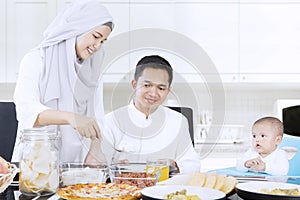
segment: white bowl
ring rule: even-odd
[[[77,184],[96,183],[105,183],[108,177],[107,168],[106,166],[87,166],[83,164],[75,163],[64,163],[60,165],[60,186]]]

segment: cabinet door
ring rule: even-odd
[[[300,61],[299,57],[300,53],[300,16],[299,18],[300,3],[260,3],[240,4],[240,69],[242,81],[249,82],[288,82],[299,81],[300,69]]]
[[[57,7],[56,14],[57,14],[63,10],[73,2],[75,0],[57,0]]]
[[[29,50],[33,48],[40,43],[43,37],[43,32],[51,21],[56,15],[56,1],[50,0],[8,0],[7,3],[7,69],[7,73],[6,82],[15,82],[16,80],[20,62],[22,58]]]
[[[159,28],[163,29],[174,30],[174,5],[175,4],[166,2],[167,3],[155,3],[147,2],[149,3],[144,2],[146,3],[131,3],[130,6],[130,28],[131,30],[144,28]]]
[[[5,55],[6,55],[5,51],[6,45],[6,37],[5,32],[6,20],[5,16],[6,12],[5,7],[5,1],[0,1],[0,26],[1,24],[2,28],[0,28],[0,83],[3,82],[5,82],[6,70],[6,59]]]
[[[169,40],[165,44],[174,41],[171,34],[176,31],[176,27],[177,19],[176,15],[181,13],[176,13],[176,6],[174,3],[166,1],[164,2],[158,2],[152,3],[148,1],[148,2],[141,3],[141,1],[136,1],[137,3],[131,5],[130,19],[130,26],[131,30],[147,28],[160,29],[170,31]],[[191,82],[202,82],[202,79],[199,75],[197,78],[197,72],[189,62],[184,60],[184,58],[180,55],[173,49],[164,49],[165,35],[160,36],[158,35],[152,35],[150,31],[145,35],[144,39],[148,41],[153,41],[155,46],[156,47],[151,47],[152,42],[150,42],[149,46],[145,46],[145,48],[141,48],[134,52],[130,59],[130,65],[133,69],[135,66],[137,61],[142,57],[146,55],[159,55],[165,58],[169,61],[172,66],[174,70],[174,82],[181,82],[187,80]],[[170,47],[171,45],[167,45]]]
[[[114,2],[116,3],[109,3],[105,2],[102,4],[106,7],[113,18],[115,26],[109,38],[111,38],[115,36],[124,32],[128,32],[130,28],[129,26],[130,22],[130,13],[129,15],[130,9],[130,4],[126,3],[120,3]]]
[[[108,42],[112,40],[119,40],[120,37],[122,37],[122,34],[126,33],[130,30],[129,26],[130,22],[130,13],[129,15],[130,8],[130,4],[125,2],[103,2],[103,4],[108,10],[112,16],[115,25],[113,30],[108,39]],[[109,66],[105,66],[103,77],[103,82],[113,82],[118,83],[124,81],[129,83],[129,72],[130,67],[129,56],[124,52],[120,52],[123,54],[111,61],[110,62]],[[110,51],[114,51],[114,49],[124,49],[122,48],[128,41],[122,40],[117,43],[118,46],[111,47]],[[104,45],[104,51],[105,49],[105,43]],[[106,56],[110,56],[107,53]]]
[[[131,5],[131,23],[130,25],[131,29],[146,28],[157,28],[170,30],[186,36],[192,41],[196,42],[207,54],[216,66],[217,70],[221,75],[223,81],[237,81],[238,71],[238,20],[238,3],[201,3],[169,2],[161,3],[157,3],[136,3]],[[198,73],[193,66],[182,65],[182,68],[177,72],[185,74],[186,78],[193,81],[202,82],[194,75]],[[205,74],[206,72],[203,72],[205,75],[215,75],[217,74]]]
[[[235,3],[206,3],[179,3],[175,5],[175,17],[176,31],[185,35],[197,43],[207,54],[211,59],[220,75],[223,81],[227,82],[238,81],[238,63],[239,59],[238,54],[239,53],[238,44],[239,32],[238,34],[239,10],[239,4]]]

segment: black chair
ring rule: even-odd
[[[15,142],[16,138],[18,123],[16,117],[15,104],[12,102],[0,102],[0,156],[1,156],[5,159],[10,162],[11,160]]]
[[[193,112],[192,108],[186,107],[180,107],[166,106],[169,108],[176,111],[181,113],[187,118],[189,127],[189,131],[191,139],[191,140],[194,147],[194,135],[193,118]]]
[[[298,149],[297,150],[295,154],[289,161],[290,165],[288,175],[299,176],[300,176],[300,172],[299,168],[300,164],[300,116],[300,106],[298,106],[300,105],[283,108],[282,113],[282,120],[284,127],[284,132],[285,134],[283,138],[282,142],[279,146],[280,148],[284,148],[291,147]]]
[[[283,108],[282,113],[282,120],[284,127],[284,133],[290,135],[296,136],[300,136],[300,105],[296,105],[298,106],[295,106]]]

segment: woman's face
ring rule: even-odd
[[[169,85],[169,76],[166,70],[150,68],[145,68],[142,74],[138,79],[137,81],[133,80],[132,83],[133,88],[135,91],[135,96],[134,100],[135,105],[139,110],[147,115],[157,109],[157,107],[163,103],[167,96],[170,90]]]
[[[76,43],[75,47],[77,56],[78,57],[83,60],[88,58],[95,52],[100,49],[101,45],[107,38],[111,32],[111,29],[107,26],[103,25],[96,28],[92,31],[81,37],[78,37]]]

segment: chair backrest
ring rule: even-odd
[[[300,116],[300,105],[297,106],[287,107],[282,110],[282,117],[284,128],[284,133],[295,136],[300,136],[300,122],[299,124]]]
[[[293,176],[300,176],[300,172],[299,168],[300,164],[300,137],[291,136],[285,135],[279,147],[280,148],[284,149],[288,147],[293,147],[297,149],[297,151],[295,155],[289,160],[289,168],[288,175]]]
[[[169,108],[176,111],[181,113],[187,118],[189,127],[189,131],[191,139],[191,140],[194,147],[194,135],[193,118],[193,112],[192,108],[186,107],[180,107],[166,106]]]
[[[15,104],[12,102],[0,102],[0,155],[8,161],[11,161],[13,151],[16,137],[18,123],[16,117]]]
[[[285,135],[284,135],[282,143],[279,146],[280,148],[285,147],[292,147],[297,148],[297,151],[295,155],[289,161],[290,166],[289,169],[288,175],[296,176],[300,175],[299,165],[300,167],[300,122],[300,106],[292,106],[290,107],[284,108],[282,111],[282,119],[284,127],[284,131]]]

